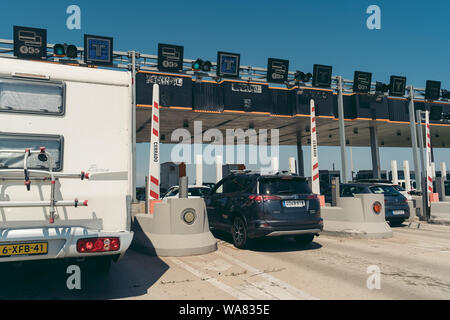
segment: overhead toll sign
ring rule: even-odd
[[[89,64],[98,65],[113,65],[113,38],[109,37],[98,36],[88,35],[84,35],[84,59],[85,63]]]
[[[331,87],[332,77],[332,67],[330,66],[320,65],[316,64],[314,65],[313,76],[313,87],[325,88],[329,88]]]
[[[425,99],[430,100],[437,100],[440,98],[441,92],[441,82],[437,81],[426,80],[426,84]]]
[[[217,63],[217,76],[222,77],[235,78],[239,78],[240,60],[240,54],[231,53],[223,52],[218,52]]]
[[[40,29],[25,27],[17,26],[13,26],[14,40],[14,55],[19,58],[28,59],[39,59],[46,58],[47,54],[47,29]]]
[[[153,103],[153,85],[158,83],[160,92],[160,105],[164,107],[177,107],[192,108],[192,81],[191,77],[182,75],[177,76],[153,72],[149,72],[139,71],[136,76],[136,101],[138,105],[145,106],[151,106]]]
[[[288,79],[289,65],[289,61],[280,59],[269,58],[268,61],[267,76],[267,80],[268,82],[277,83],[285,83]]]
[[[315,102],[316,115],[334,115],[335,101],[336,100],[331,91],[320,90],[310,89],[303,89],[301,94],[296,93],[295,98],[295,107],[294,112],[297,114],[309,114],[310,110],[310,101],[313,99]]]
[[[162,71],[171,72],[180,72],[183,70],[184,48],[183,46],[172,45],[166,44],[158,44],[158,70]]]
[[[391,76],[390,83],[389,94],[392,96],[403,96],[405,95],[406,87],[406,77],[395,76]]]
[[[228,110],[246,111],[271,112],[271,98],[268,86],[267,84],[229,81],[223,81],[222,86],[223,90],[224,108]]]
[[[369,93],[371,88],[372,74],[373,73],[366,72],[356,71],[354,77],[354,79],[353,92],[358,93]]]

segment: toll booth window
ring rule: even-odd
[[[27,113],[49,115],[60,115],[64,114],[65,87],[63,83],[24,80],[6,79],[0,79],[0,111],[7,112]]]
[[[1,133],[0,136],[0,170],[11,169],[24,169],[24,162],[25,150],[29,149],[33,151],[39,151],[41,147],[45,147],[47,152],[53,157],[53,165],[54,171],[62,171],[63,151],[63,139],[61,136],[39,135],[6,134]],[[27,161],[28,169],[43,170],[48,170],[51,159],[39,159],[38,154],[32,154]],[[16,150],[20,153],[10,152],[7,151],[14,151]]]

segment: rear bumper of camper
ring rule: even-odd
[[[57,259],[81,259],[89,257],[97,256],[118,255],[123,256],[130,245],[133,237],[133,233],[129,231],[117,232],[104,232],[81,227],[44,227],[42,228],[0,229],[0,263],[5,262],[14,262]],[[94,240],[100,238],[118,238],[120,241],[120,246],[118,250],[113,251],[89,253],[82,253],[77,250],[77,244],[79,240],[90,239]]]

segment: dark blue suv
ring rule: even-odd
[[[262,175],[258,173],[247,171],[243,172],[233,173],[218,183],[211,191],[205,199],[209,221],[211,228],[217,229],[231,233],[234,244],[237,248],[245,248],[249,239],[280,236],[294,236],[298,243],[305,245],[313,241],[315,235],[323,230],[323,221],[320,214],[320,203],[316,195],[312,194],[306,179],[291,174],[283,173],[272,175]]]

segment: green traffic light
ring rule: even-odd
[[[201,59],[197,59],[192,65],[192,69],[196,71],[199,71],[201,68],[203,64],[203,61]]]
[[[65,56],[65,50],[64,45],[60,44],[56,44],[53,49],[55,57],[56,56]]]

